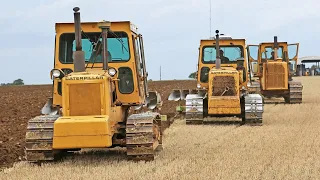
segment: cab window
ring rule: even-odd
[[[119,82],[118,86],[120,93],[125,94],[131,94],[134,90],[133,76],[133,72],[132,72],[131,68],[127,67],[121,67],[118,69],[119,73],[118,76]]]
[[[219,50],[221,62],[223,64],[236,64],[238,59],[241,58],[243,58],[243,50],[242,46],[220,46],[220,50]],[[202,59],[203,63],[215,63],[216,59],[216,48],[214,47],[204,47],[203,50],[203,55]]]
[[[128,36],[125,32],[114,32],[114,34],[108,33],[107,43],[108,47],[108,61],[112,63],[113,62],[119,62],[128,61],[130,58]],[[85,53],[85,61],[91,63],[95,62],[96,63],[102,63],[102,39],[100,31],[99,33],[88,33],[82,34],[82,48]],[[65,33],[60,36],[59,53],[59,58],[60,62],[66,64],[73,63],[73,50],[74,52],[76,47],[75,42],[75,37],[74,33]]]
[[[208,81],[210,68],[208,67],[202,67],[200,73],[200,82],[205,83],[209,82]]]
[[[274,54],[273,56],[274,51],[272,47],[270,46],[267,47],[266,46],[262,52],[262,55],[261,56],[263,60],[274,60]],[[277,49],[277,55],[278,53],[277,57],[279,58],[283,58],[283,47],[279,47],[278,51]]]

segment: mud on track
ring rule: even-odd
[[[33,85],[29,86],[0,86],[0,110],[1,108],[0,117],[0,168],[12,166],[13,163],[24,159],[24,140],[27,122],[31,118],[40,114],[40,110],[52,93],[51,85]],[[149,90],[157,90],[161,95],[164,102],[161,112],[171,117],[174,113],[177,103],[173,102],[173,103],[166,100],[169,94],[171,89],[178,88],[192,88],[196,87],[196,81],[185,80],[187,81],[154,81],[149,83]]]

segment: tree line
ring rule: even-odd
[[[197,72],[194,72],[192,73],[187,77],[193,79],[197,79],[196,74],[197,76]]]
[[[12,83],[1,83],[0,85],[3,86],[17,85],[24,85],[24,84],[23,80],[19,78],[19,79],[14,80]]]

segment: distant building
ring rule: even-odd
[[[298,59],[297,69],[296,71],[296,75],[299,76],[312,75],[310,76],[316,75],[320,75],[320,56],[306,56]],[[306,64],[308,64],[307,66],[306,68]]]

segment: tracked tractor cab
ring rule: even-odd
[[[156,147],[160,147],[162,142],[160,113],[155,112],[161,105],[160,95],[156,91],[150,92],[147,87],[147,77],[142,35],[137,32],[137,28],[129,22],[112,22],[108,21],[81,23],[79,8],[74,8],[74,23],[56,23],[56,36],[54,69],[50,72],[53,80],[53,95],[42,110],[43,115],[29,120],[26,136],[26,155],[28,161],[35,162],[55,159],[55,155],[65,151],[72,151],[87,148],[108,148],[117,146],[126,147],[128,158],[133,159],[153,160]],[[151,112],[138,112],[136,110],[146,109]]]
[[[238,72],[239,74],[240,82],[239,86],[244,85],[245,87],[247,80],[247,73],[246,69],[247,64],[245,60],[246,55],[245,46],[245,39],[233,39],[229,36],[221,35],[219,38],[219,48],[217,51],[216,42],[216,38],[211,39],[207,40],[200,40],[200,47],[198,67],[199,71],[197,72],[198,82],[198,86],[202,88],[209,88],[209,71],[214,68],[218,69],[222,68],[227,69],[242,69]],[[217,62],[217,57],[220,57],[220,62]]]
[[[217,37],[200,41],[200,42],[197,77],[197,88],[188,90],[184,89],[180,90],[178,89],[174,90],[167,99],[176,101],[185,100],[185,104],[184,108],[186,121],[188,123],[202,123],[208,120],[212,117],[237,117],[241,119],[243,123],[254,124],[262,124],[263,103],[262,98],[259,94],[254,94],[248,95],[247,92],[248,71],[246,58],[245,43],[245,39],[234,39],[229,36],[220,35],[218,30],[216,36]]]
[[[297,64],[299,44],[287,44],[287,42],[278,42],[276,35],[274,38],[274,42],[265,42],[258,45],[249,45],[247,48],[249,56],[250,70],[256,79],[252,79],[249,83],[249,88],[250,92],[257,93],[261,93],[265,97],[271,98],[272,97],[283,97],[286,103],[302,103],[302,86],[301,82],[294,81],[292,77],[293,77],[295,72],[297,68]],[[257,51],[252,49],[259,49]]]

